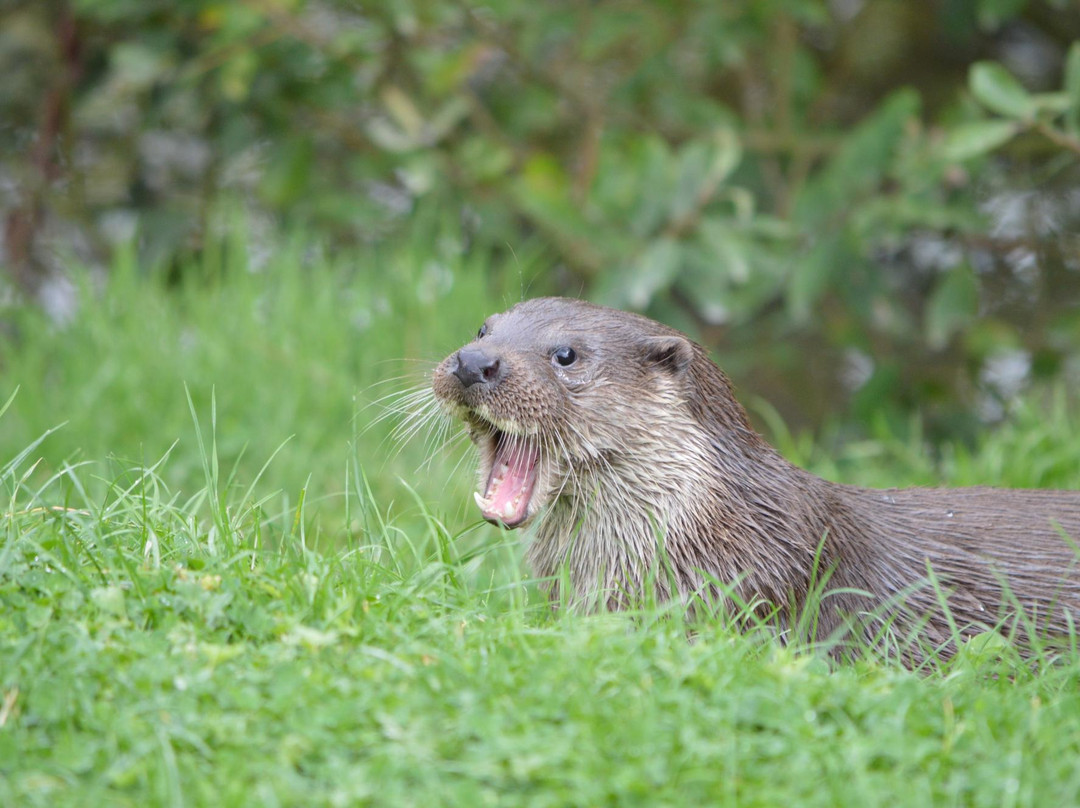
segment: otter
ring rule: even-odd
[[[678,331],[643,316],[572,299],[538,297],[487,319],[474,340],[444,359],[433,372],[432,391],[445,412],[463,421],[479,452],[479,488],[474,497],[484,518],[512,529],[536,523],[527,559],[535,575],[551,583],[552,596],[618,610],[642,597],[733,604],[771,618],[788,636],[803,624],[809,641],[845,636],[833,649],[892,641],[908,660],[954,653],[958,641],[993,628],[1017,636],[1030,648],[1033,633],[1064,636],[1080,614],[1080,575],[1073,538],[1080,538],[1080,493],[1072,491],[959,488],[870,489],[828,482],[788,462],[753,429],[728,379],[703,348]],[[799,622],[800,611],[816,596],[814,620]]]

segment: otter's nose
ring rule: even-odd
[[[479,349],[462,349],[457,354],[457,365],[453,372],[466,389],[478,383],[491,384],[499,380],[501,367],[500,360]]]

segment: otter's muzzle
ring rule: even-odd
[[[481,349],[473,349],[463,348],[456,354],[456,365],[452,372],[466,389],[477,384],[494,385],[505,375],[499,357],[492,357]]]

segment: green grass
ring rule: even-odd
[[[203,287],[166,290],[122,263],[104,292],[88,283],[78,317],[58,328],[27,312],[11,312],[15,334],[0,346],[4,400],[19,386],[0,426],[0,805],[246,806],[251,805],[1065,805],[1080,802],[1080,658],[1031,671],[1009,654],[971,652],[924,676],[871,660],[842,665],[707,621],[692,626],[655,605],[631,616],[552,613],[521,565],[520,537],[477,524],[460,449],[429,454],[419,439],[396,450],[374,398],[420,381],[426,364],[398,362],[403,356],[435,361],[521,293],[517,267],[493,268],[443,242],[304,269],[306,250],[285,248],[261,275],[233,271]],[[1080,432],[1062,393],[1029,402],[974,449],[950,448],[934,460],[918,440],[883,436],[835,451],[771,425],[786,454],[835,479],[877,485],[924,483],[1080,486]],[[492,279],[506,282],[506,294],[488,294]]]

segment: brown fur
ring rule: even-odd
[[[717,580],[742,602],[774,608],[782,626],[790,627],[818,577],[830,576],[812,636],[825,638],[853,620],[864,641],[889,622],[892,635],[947,649],[952,631],[940,598],[946,593],[949,614],[963,636],[1007,620],[1013,612],[1002,583],[1042,632],[1063,633],[1080,613],[1080,576],[1069,536],[1080,538],[1080,496],[1077,492],[980,488],[875,490],[829,483],[787,462],[752,429],[726,377],[701,348],[676,331],[641,316],[568,299],[544,298],[524,302],[486,321],[486,334],[465,347],[499,361],[498,377],[466,387],[454,374],[459,354],[450,355],[436,370],[432,387],[443,405],[465,421],[481,452],[481,494],[495,453],[495,437],[540,446],[539,478],[526,520],[538,522],[528,558],[536,575],[556,579],[565,568],[571,598],[622,607],[652,585],[660,598],[717,594]],[[578,358],[567,368],[552,359],[560,347],[573,347]],[[940,586],[927,585],[929,569]]]

